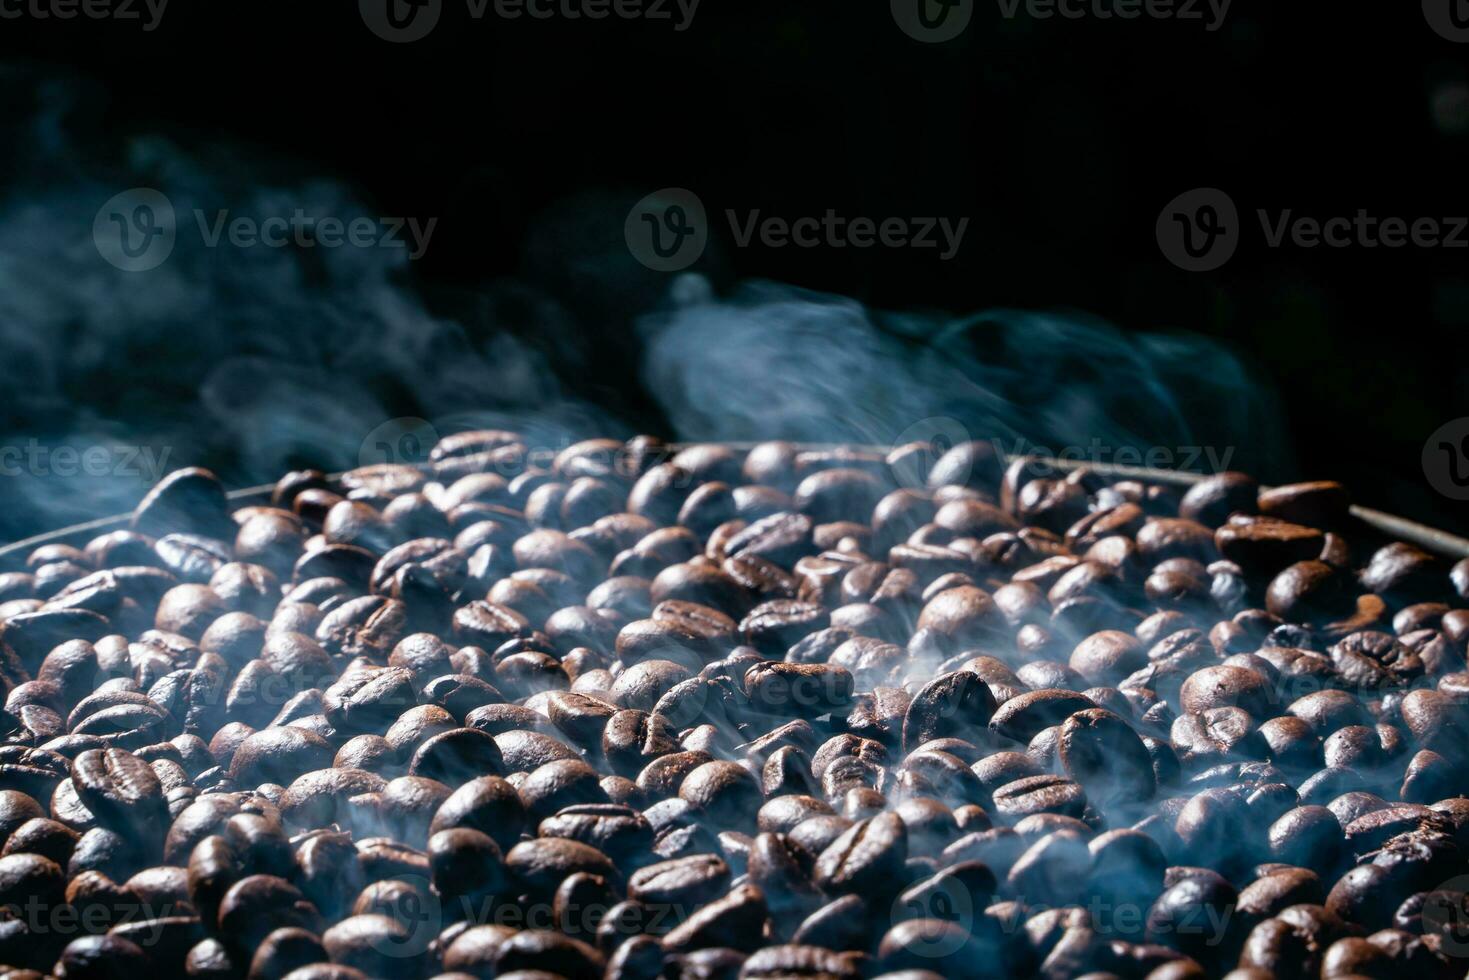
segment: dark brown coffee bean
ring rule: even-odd
[[[617,870],[607,856],[595,848],[575,840],[550,837],[518,843],[506,855],[507,867],[520,885],[534,895],[549,900],[562,880],[572,873],[584,872],[605,877],[610,880],[618,879]]]
[[[901,883],[903,866],[908,856],[907,832],[902,820],[894,814],[888,813],[869,818],[853,825],[822,850],[814,865],[814,881],[822,891],[832,895],[851,894],[878,896],[889,894]]]
[[[1257,500],[1261,514],[1311,526],[1329,528],[1338,526],[1344,519],[1350,502],[1348,493],[1341,484],[1329,481],[1318,481],[1277,487],[1261,491]]]
[[[1126,721],[1111,712],[1099,708],[1080,711],[1070,716],[1061,726],[1057,744],[1057,756],[1067,775],[1083,787],[1087,798],[1097,805],[1104,807],[1118,803],[1140,802],[1149,799],[1157,787],[1150,755],[1140,737]]]
[[[330,744],[321,736],[301,727],[267,728],[246,737],[235,751],[229,767],[231,779],[238,785],[251,788],[262,783],[288,784],[295,774],[330,767],[332,753]]]
[[[978,675],[967,671],[958,671],[935,679],[929,683],[913,697],[904,716],[902,738],[904,751],[912,751],[925,742],[939,738],[973,738],[990,723],[996,709],[994,696]]]
[[[525,617],[506,606],[478,599],[454,612],[454,633],[461,642],[478,645],[488,649],[493,649],[510,640],[526,635],[530,627]]]
[[[283,879],[268,875],[253,875],[240,879],[231,886],[219,904],[218,920],[220,931],[241,950],[254,950],[275,928],[300,927],[314,932],[320,929],[319,914],[296,888]]]
[[[162,785],[151,767],[128,752],[117,749],[83,751],[72,763],[71,780],[80,801],[111,829],[125,834],[132,828],[146,827],[164,819],[165,804]]]
[[[1344,613],[1349,599],[1345,581],[1337,570],[1323,562],[1313,560],[1299,562],[1284,569],[1271,581],[1266,594],[1266,606],[1271,613],[1289,622],[1306,623],[1318,623]]]
[[[1141,642],[1129,634],[1114,630],[1105,630],[1093,634],[1079,643],[1071,653],[1070,666],[1091,684],[1100,685],[1117,683],[1145,665],[1147,659]]]
[[[805,515],[792,512],[781,512],[755,521],[729,539],[724,549],[729,557],[748,555],[764,558],[782,567],[790,568],[813,547],[812,541],[813,521]]]
[[[752,667],[744,674],[743,685],[755,710],[787,716],[814,717],[834,712],[845,712],[850,706],[854,685],[852,675],[842,667],[828,664],[801,664],[766,661]]]
[[[457,828],[478,830],[491,836],[503,851],[517,843],[526,818],[524,807],[514,786],[496,776],[481,776],[464,783],[445,800],[434,814],[430,828],[431,833]]]
[[[662,697],[677,684],[689,678],[690,670],[669,660],[651,660],[638,663],[623,671],[616,680],[610,692],[615,702],[621,707],[646,711],[651,711]]]
[[[1259,489],[1256,481],[1246,474],[1235,472],[1223,472],[1202,480],[1188,490],[1180,501],[1179,516],[1213,527],[1221,526],[1232,514],[1251,514],[1256,508]]]
[[[1183,878],[1170,886],[1159,896],[1147,913],[1146,928],[1149,941],[1165,943],[1203,962],[1213,962],[1212,951],[1227,949],[1232,936],[1230,915],[1237,897],[1234,888],[1217,876],[1204,875]]]
[[[956,650],[982,645],[993,638],[1003,620],[992,599],[982,590],[972,587],[960,587],[939,593],[924,606],[916,624],[919,629],[929,629],[941,636]]]
[[[1251,575],[1272,575],[1290,565],[1320,557],[1325,543],[1325,535],[1317,529],[1270,518],[1251,517],[1228,521],[1215,534],[1216,544],[1221,555]]]
[[[1059,689],[1044,689],[1025,693],[1000,704],[989,723],[989,728],[997,734],[1018,742],[1027,743],[1043,729],[1061,723],[1074,712],[1096,708],[1095,704],[1081,694]]]
[[[733,762],[712,761],[703,764],[684,777],[679,786],[679,797],[694,807],[715,827],[728,828],[746,824],[764,801],[758,780],[748,769]]]
[[[116,935],[81,936],[67,944],[56,964],[57,974],[69,977],[94,977],[144,975],[154,967],[150,956],[132,940]]]
[[[179,531],[185,531],[207,535],[216,534],[230,525],[225,489],[215,474],[201,467],[173,471],[151,489],[133,512],[131,523],[137,533],[156,537]]]
[[[1017,822],[1035,814],[1048,813],[1079,817],[1085,808],[1086,800],[1083,790],[1078,784],[1059,776],[1041,775],[1021,778],[1007,783],[993,794],[994,805],[998,813],[1009,820]]]
[[[653,909],[666,910],[675,917],[675,921],[687,918],[695,909],[722,893],[730,881],[730,871],[725,862],[716,855],[706,854],[659,862],[635,872],[628,878],[628,893],[631,898]]]
[[[783,656],[786,650],[809,633],[826,628],[829,622],[827,613],[819,604],[783,599],[776,599],[758,606],[740,623],[740,633],[750,645],[770,656]]]
[[[268,934],[250,958],[249,969],[250,976],[258,976],[264,980],[279,980],[298,968],[325,961],[329,955],[318,937],[304,929],[288,927],[276,930]]]

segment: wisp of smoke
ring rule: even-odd
[[[232,486],[266,482],[295,465],[344,468],[361,462],[375,430],[399,416],[422,417],[440,434],[477,425],[519,428],[539,447],[554,448],[590,434],[629,435],[633,423],[587,396],[586,374],[618,334],[559,295],[624,296],[609,284],[628,279],[629,255],[571,258],[560,277],[486,283],[475,323],[432,313],[410,282],[407,249],[376,247],[236,247],[226,237],[211,246],[201,225],[300,213],[342,220],[379,219],[351,189],[241,145],[181,146],[160,137],[133,137],[114,147],[90,112],[97,95],[75,82],[55,82],[27,70],[9,72],[11,99],[26,91],[35,99],[0,122],[7,190],[0,199],[0,466],[5,503],[0,540],[128,509],[164,470],[188,464],[214,465]],[[1195,336],[1132,334],[1082,316],[1004,311],[962,318],[871,310],[854,300],[766,282],[749,283],[720,298],[698,275],[674,279],[667,304],[642,316],[628,336],[641,375],[602,383],[642,388],[665,420],[664,436],[683,439],[845,441],[883,445],[930,437],[933,425],[999,441],[1006,452],[1071,448],[1105,459],[1125,448],[1171,450],[1162,465],[1216,466],[1245,459],[1277,461],[1285,452],[1269,396],[1226,349]],[[103,260],[91,236],[98,209],[115,194],[139,186],[166,194],[178,218],[177,240],[168,261],[144,273],[122,271]],[[545,244],[572,238],[585,207],[552,208],[543,216],[533,268],[545,265]],[[58,446],[94,463],[58,465]],[[1212,447],[1214,455],[1184,459],[1187,447]]]
[[[1000,311],[962,318],[875,312],[852,300],[768,283],[749,283],[723,301],[695,289],[680,307],[644,318],[645,381],[683,438],[721,440],[787,439],[890,445],[946,421],[959,423],[973,438],[994,440],[1008,452],[1069,450],[1105,462],[1170,457],[1173,465],[1229,464],[1237,448],[1278,463],[1285,454],[1273,400],[1236,357],[1215,342],[1191,335],[1126,335],[1102,321],[1077,315]]]

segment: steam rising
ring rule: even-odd
[[[1119,449],[1210,447],[1220,459],[1230,447],[1248,447],[1257,457],[1277,461],[1283,452],[1272,402],[1232,354],[1202,337],[1139,334],[1129,337],[1103,322],[1082,316],[1002,311],[961,318],[877,313],[852,300],[754,282],[723,302],[699,295],[677,310],[648,318],[645,381],[685,439],[753,439],[778,438],[889,443],[925,420],[956,419],[976,438],[995,439],[1007,450],[1072,448],[1114,457]]]
[[[487,283],[481,313],[463,322],[431,312],[411,287],[407,249],[205,246],[194,212],[263,218],[295,212],[342,219],[382,216],[349,189],[247,146],[186,147],[152,136],[110,148],[84,109],[98,100],[84,88],[9,71],[10,93],[34,92],[36,105],[5,122],[3,157],[11,178],[0,204],[0,381],[6,396],[0,448],[7,448],[0,540],[130,508],[161,469],[199,463],[214,466],[232,486],[266,482],[292,466],[357,466],[368,434],[395,417],[428,418],[440,434],[480,424],[520,428],[541,448],[593,434],[627,435],[644,427],[681,439],[789,439],[890,443],[930,418],[956,419],[973,436],[1000,439],[1004,449],[1075,446],[1247,446],[1273,462],[1281,451],[1272,406],[1236,359],[1210,343],[1191,337],[1127,336],[1100,322],[1070,316],[1008,312],[968,318],[876,313],[855,301],[769,283],[750,283],[719,299],[698,276],[673,280],[669,304],[635,323],[641,377],[599,379],[605,390],[644,387],[663,418],[634,418],[579,396],[612,324],[572,311],[549,290],[525,283]],[[90,234],[101,203],[133,186],[155,188],[170,198],[179,222],[174,252],[158,269],[130,274],[101,260]],[[101,474],[66,472],[23,455],[30,440],[41,447],[107,448],[109,466]],[[583,295],[613,295],[632,262],[622,255],[575,263],[558,280],[584,279]],[[569,236],[586,212],[552,208],[534,238],[542,243]],[[1208,419],[1206,431],[1191,429],[1187,419]]]

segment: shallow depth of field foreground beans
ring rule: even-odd
[[[515,433],[477,430],[445,437],[424,469],[393,465],[284,475],[268,501],[231,511],[223,485],[207,470],[175,471],[138,504],[129,529],[32,551],[22,566],[0,570],[0,675],[6,708],[0,759],[0,977],[20,978],[569,978],[1300,977],[1463,977],[1469,968],[1469,567],[1369,534],[1348,516],[1349,488],[1331,481],[1264,489],[1243,473],[1222,473],[1186,491],[1000,459],[988,442],[963,443],[935,460],[921,443],[890,451],[665,445],[653,437],[579,442],[538,468]]]

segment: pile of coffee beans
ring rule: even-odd
[[[615,978],[1241,977],[1463,977],[1469,964],[1469,568],[1353,525],[1346,489],[1328,481],[1265,489],[1243,473],[1220,473],[1185,491],[999,456],[990,444],[813,450],[775,441],[746,449],[596,439],[541,457],[510,431],[469,431],[442,440],[427,465],[286,474],[266,503],[232,509],[219,479],[199,468],[171,473],[138,506],[129,526],[74,545],[45,545],[0,575],[0,965],[3,978]]]

